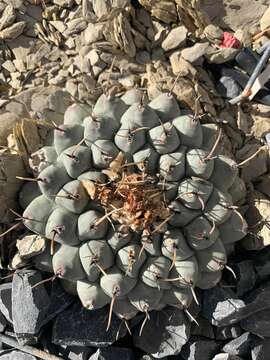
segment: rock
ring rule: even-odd
[[[0,287],[0,311],[11,324],[13,322],[12,315],[12,284],[11,282],[9,283],[1,284]]]
[[[136,55],[136,61],[140,64],[146,64],[150,62],[151,62],[151,58],[149,52],[145,51],[138,51]]]
[[[67,346],[64,353],[64,358],[66,358],[69,360],[90,360],[90,356],[92,355],[95,350],[93,348],[82,346],[84,347],[78,346]]]
[[[92,23],[88,23],[88,25],[84,32],[84,36],[85,44],[89,45],[90,44],[94,43],[100,40],[102,40],[103,36],[102,29],[103,31],[103,25],[101,24],[95,23],[97,24]]]
[[[218,92],[224,97],[230,99],[234,98],[240,95],[242,91],[241,87],[239,86],[235,80],[231,77],[226,76],[222,76],[219,80],[217,87]]]
[[[134,355],[131,349],[125,348],[113,347],[109,347],[107,348],[101,348],[97,350],[94,354],[93,353],[89,359],[90,360],[132,360],[134,359]]]
[[[182,26],[177,27],[172,29],[167,36],[163,41],[161,45],[164,51],[168,51],[185,46],[186,43],[187,31],[186,27],[182,25]]]
[[[260,21],[260,26],[262,31],[266,29],[270,26],[270,5],[263,15]]]
[[[262,175],[268,173],[268,162],[269,156],[267,146],[262,146],[259,144],[252,143],[254,144],[247,144],[236,153],[236,157],[241,162],[248,158],[254,154],[261,148],[261,151],[253,158],[242,166],[241,167],[241,178],[246,182],[253,181]]]
[[[204,34],[209,41],[214,44],[218,45],[222,42],[223,38],[223,33],[222,29],[215,25],[211,24],[210,24],[204,28]]]
[[[254,258],[254,264],[257,276],[258,282],[262,283],[263,282],[267,281],[270,274],[270,248],[268,247],[266,247],[266,248],[259,252],[258,252]]]
[[[242,333],[241,327],[238,325],[236,324],[234,325],[222,327],[217,327],[216,330],[216,339],[219,340],[225,340],[234,339],[240,336]]]
[[[145,325],[141,336],[138,335],[139,331],[139,327],[133,337],[134,345],[149,354],[156,358],[160,358],[171,355],[176,355],[180,353],[183,345],[188,341],[190,330],[190,324],[183,311],[173,308],[168,307],[165,311],[160,312],[152,311],[150,318]]]
[[[252,118],[253,122],[253,125],[251,129],[251,133],[255,136],[254,137],[260,140],[269,132],[269,123],[268,119],[267,119],[270,114],[270,107],[266,105],[260,104],[255,104],[251,109],[250,114]]]
[[[8,323],[8,322],[2,313],[1,311],[0,313],[0,333],[4,332],[5,329]]]
[[[28,235],[21,238],[23,239],[18,239],[16,243],[16,246],[22,259],[28,259],[43,252],[45,249],[47,240],[45,238],[38,235]]]
[[[209,46],[209,43],[207,42],[203,43],[197,43],[191,47],[185,48],[185,49],[181,51],[181,56],[187,61],[191,63],[197,63],[200,58],[205,54]]]
[[[108,346],[115,342],[121,321],[113,314],[110,328],[107,332],[106,329],[108,318],[109,308],[107,307],[97,310],[90,311],[82,307],[81,302],[75,302],[75,304],[58,315],[55,321],[53,331],[53,341],[55,344],[64,345],[87,346],[101,347]],[[119,333],[119,338],[123,337],[126,333],[126,328],[122,326]]]
[[[253,262],[252,260],[247,260],[234,264],[233,269],[237,277],[236,294],[240,297],[241,297],[246,293],[251,290],[252,290],[255,285],[256,281],[256,275],[254,267]]]
[[[208,47],[207,51],[205,55],[205,56],[210,63],[218,64],[222,64],[227,62],[233,60],[239,52],[239,50],[238,49],[230,48],[217,48],[219,49]]]
[[[257,340],[254,344],[251,351],[252,360],[264,360],[269,358],[270,348],[270,344],[269,339],[262,340],[261,338],[261,340]]]
[[[158,2],[155,0],[139,0],[139,3],[143,6],[150,12],[152,16],[158,19],[167,24],[173,23],[177,21],[177,12],[174,1],[168,0]]]
[[[208,319],[213,325],[220,326],[224,326],[236,323],[242,319],[240,313],[243,317],[243,312],[245,308],[245,304],[243,300],[238,299],[237,295],[230,289],[226,288],[216,287],[211,289],[203,291],[202,315]]]
[[[237,356],[232,355],[223,353],[222,353],[220,354],[215,355],[215,357],[211,360],[241,360],[243,359]]]
[[[21,344],[30,343],[35,343],[37,339],[37,336],[43,326],[53,318],[60,312],[70,305],[74,298],[73,296],[66,294],[57,281],[53,281],[51,294],[48,294],[44,284],[35,285],[41,281],[42,281],[41,273],[34,270],[23,270],[15,273],[12,284],[12,296],[13,322],[14,330]]]
[[[53,0],[52,2],[56,5],[57,5],[64,8],[71,8],[74,3],[74,0]]]
[[[191,334],[194,335],[199,336],[203,336],[207,338],[214,339],[215,337],[214,330],[210,322],[206,319],[202,317],[196,317],[196,321],[198,322],[199,326],[195,323],[192,323],[191,330]]]
[[[187,343],[183,346],[181,353],[182,358],[185,360],[209,359],[213,359],[212,358],[220,347],[220,344],[216,342],[215,341],[197,337],[191,337]]]
[[[15,350],[9,351],[11,350],[5,350],[2,354],[0,351],[0,359],[3,360],[33,360],[37,359],[35,356],[28,354],[27,353]]]
[[[0,144],[3,145],[7,145],[7,136],[11,134],[16,123],[17,123],[21,120],[20,119],[17,115],[10,112],[8,112],[0,114]]]
[[[258,61],[258,57],[255,52],[254,52],[249,48],[244,48],[239,52],[235,58],[235,60],[237,64],[238,67],[249,75],[253,75],[252,74],[256,66]]]
[[[262,311],[257,312],[249,317],[241,321],[241,327],[247,331],[248,331],[258,336],[263,337],[270,337],[270,325],[269,321],[270,315],[270,309],[268,306],[268,308]]]
[[[245,249],[250,250],[257,250],[262,248],[270,244],[270,230],[268,226],[267,220],[270,212],[270,200],[265,196],[257,191],[254,191],[250,196],[249,203],[249,207],[245,214],[246,220],[249,226],[252,230],[252,233],[248,235],[245,239],[241,240],[241,244]]]
[[[245,332],[247,333],[244,333],[239,337],[228,342],[222,349],[222,351],[231,355],[237,355],[241,357],[242,356],[244,357],[249,355],[250,353],[252,340],[251,335],[249,332]]]

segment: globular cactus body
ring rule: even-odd
[[[90,310],[100,308],[110,303],[110,320],[112,312],[125,322],[140,312],[144,312],[147,320],[149,310],[161,310],[166,304],[185,310],[191,304],[196,286],[205,289],[216,285],[227,262],[227,248],[245,236],[247,230],[245,220],[235,208],[234,201],[242,200],[236,189],[244,189],[235,163],[222,155],[214,154],[220,134],[217,125],[200,123],[199,119],[190,114],[182,115],[177,102],[171,94],[162,94],[146,105],[139,90],[134,89],[129,91],[120,98],[104,95],[100,97],[92,110],[87,106],[76,104],[69,107],[64,116],[64,123],[54,130],[54,145],[38,151],[44,155],[40,162],[33,164],[39,189],[36,196],[28,195],[29,187],[22,191],[22,203],[27,205],[22,217],[24,224],[32,231],[48,238],[48,245],[44,253],[35,257],[34,262],[38,268],[51,272],[63,280],[64,288],[69,287],[78,294],[84,306]]]

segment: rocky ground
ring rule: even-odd
[[[77,299],[64,292],[57,280],[32,288],[43,276],[37,270],[19,269],[28,264],[29,258],[44,249],[44,242],[39,238],[32,247],[33,236],[25,233],[23,226],[1,238],[0,333],[0,359],[89,359],[93,360],[169,358],[183,360],[263,360],[269,358],[270,344],[270,247],[270,210],[269,145],[267,135],[270,131],[270,87],[268,82],[253,99],[233,106],[228,101],[241,93],[261,55],[260,50],[270,39],[270,0],[166,0],[162,1],[140,0],[0,0],[0,7],[0,200],[0,214],[2,233],[14,224],[14,217],[9,208],[19,211],[18,192],[22,181],[14,181],[14,175],[27,176],[29,156],[47,142],[50,123],[62,123],[64,110],[75,101],[93,104],[103,91],[119,94],[133,87],[144,88],[149,99],[164,91],[172,91],[183,108],[192,109],[205,122],[219,123],[224,130],[220,150],[240,163],[256,154],[254,158],[241,166],[241,176],[247,188],[246,200],[239,205],[250,226],[249,234],[238,246],[228,262],[236,274],[236,280],[226,272],[217,288],[200,292],[200,305],[190,309],[199,324],[191,323],[172,310],[152,314],[142,336],[138,336],[137,322],[132,323],[132,336],[128,335],[126,330],[115,317],[109,332],[105,332],[107,309],[90,312],[83,309]],[[233,36],[224,44],[224,32],[228,32]]]

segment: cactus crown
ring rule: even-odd
[[[37,181],[32,183],[35,193],[28,183],[21,193],[21,201],[27,205],[21,218],[28,229],[47,238],[49,242],[45,252],[33,258],[37,268],[54,273],[58,277],[64,279],[63,285],[77,293],[86,309],[97,309],[111,303],[108,327],[112,312],[126,321],[135,316],[137,312],[144,312],[147,320],[148,311],[161,309],[168,304],[186,310],[195,296],[194,287],[207,288],[214,286],[219,280],[227,261],[227,249],[246,234],[246,223],[234,206],[230,193],[235,183],[239,183],[238,171],[233,161],[223,156],[214,154],[221,134],[216,125],[201,123],[196,117],[189,114],[183,115],[174,97],[170,94],[162,94],[146,105],[137,100],[141,95],[139,90],[130,90],[120,98],[103,95],[98,99],[92,111],[86,106],[79,104],[72,105],[65,111],[64,124],[54,129],[54,144],[41,149],[31,157],[35,160],[33,168]]]

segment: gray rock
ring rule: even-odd
[[[265,360],[269,359],[270,349],[270,343],[269,339],[264,339],[266,340],[259,340],[255,342],[252,348],[251,352],[252,360]]]
[[[242,90],[241,88],[238,84],[233,78],[226,76],[222,76],[219,81],[217,85],[217,89],[220,94],[224,97],[230,99],[236,97],[241,94]]]
[[[0,311],[0,333],[2,333],[5,329],[8,323],[6,319],[2,313]]]
[[[220,344],[216,342],[215,341],[197,337],[191,337],[187,343],[183,346],[181,353],[182,358],[185,360],[209,359],[211,359],[215,355],[218,350],[220,346]]]
[[[236,294],[240,297],[241,297],[249,291],[252,290],[255,285],[256,281],[256,275],[254,267],[253,262],[252,260],[247,260],[234,264],[233,269],[237,277],[237,281]]]
[[[237,324],[234,325],[222,327],[217,327],[216,330],[216,339],[219,340],[225,340],[234,339],[240,336],[242,333],[241,327]]]
[[[202,311],[202,315],[208,319],[213,324],[217,326],[224,326],[228,325],[233,324],[241,320],[244,316],[245,305],[244,301],[240,300],[237,296],[232,290],[227,288],[216,287],[211,289],[203,291]]]
[[[216,355],[215,356],[212,360],[241,360],[243,359],[237,356],[223,353],[221,353]]]
[[[57,90],[55,92],[49,95],[47,100],[48,106],[49,109],[58,113],[64,114],[64,113],[69,105],[71,105],[71,99],[69,94],[67,91]]]
[[[1,284],[0,287],[0,311],[9,322],[11,323],[13,322],[12,315],[12,283],[10,282],[11,283]]]
[[[89,359],[90,360],[132,360],[134,359],[134,355],[131,349],[125,348],[113,347],[109,347],[107,348],[102,348],[97,350]]]
[[[0,352],[0,359],[3,360],[33,360],[37,359],[35,356],[22,352],[15,350],[9,351],[11,350],[6,350],[2,352]]]
[[[233,78],[240,86],[242,88],[244,88],[249,79],[249,76],[245,73],[238,70],[233,69],[229,68],[223,68],[221,72],[222,76],[229,77]]]
[[[147,321],[143,329],[141,337],[139,333],[140,326],[139,325],[136,332],[133,336],[134,345],[149,354],[156,358],[161,358],[167,356],[179,354],[183,346],[188,340],[190,332],[190,323],[182,310],[168,307],[161,312],[152,311],[150,314],[150,320]]]
[[[222,351],[231,355],[246,356],[248,356],[250,353],[252,341],[251,335],[249,332],[245,332],[247,333],[244,333],[239,337],[228,342],[222,349]]]
[[[164,51],[168,51],[185,46],[186,43],[187,31],[186,27],[182,25],[182,26],[177,27],[172,29],[167,36],[163,41],[161,45]]]
[[[38,335],[42,327],[68,306],[69,306],[74,299],[74,297],[66,293],[58,283],[57,281],[53,281],[51,294],[48,293],[43,283],[35,287],[36,284],[43,280],[40,272],[32,270],[23,270],[14,274],[12,285],[12,298],[13,322],[14,330],[21,344],[30,343],[35,343]]]
[[[62,345],[88,346],[101,347],[108,346],[116,341],[117,335],[121,322],[117,317],[113,315],[110,328],[107,332],[106,329],[108,318],[109,308],[107,307],[97,310],[90,311],[82,307],[81,302],[77,302],[71,307],[70,307],[57,316],[54,324],[53,333],[53,341],[55,344]],[[127,331],[125,327],[121,326],[118,338],[124,337]]]
[[[1,114],[0,115],[0,141],[1,145],[7,145],[7,139],[8,135],[12,133],[12,130],[16,123],[17,123],[21,120],[20,119],[16,114],[10,112],[6,112]]]
[[[203,43],[197,43],[191,47],[183,49],[181,52],[181,56],[187,61],[191,63],[197,63],[199,59],[203,58],[202,57],[206,52],[209,46],[209,43],[207,42]]]
[[[247,331],[249,331],[254,334],[259,336],[266,337],[270,337],[270,320],[269,322],[270,316],[270,308],[264,310],[263,311],[257,312],[251,316],[241,321],[241,327]]]

